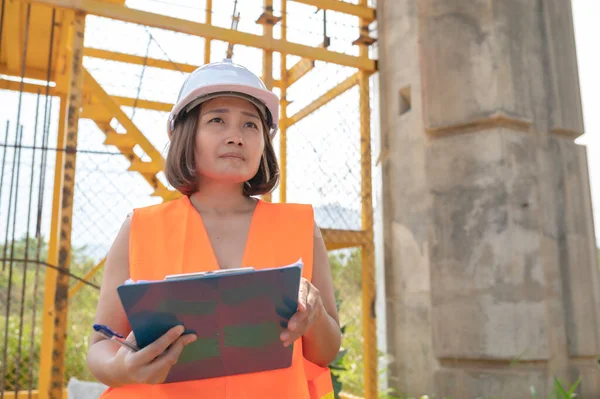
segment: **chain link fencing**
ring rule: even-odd
[[[22,261],[12,261],[12,278],[8,267],[0,273],[0,310],[11,315],[0,326],[6,354],[2,356],[3,384],[0,389],[11,391],[37,387],[45,280],[47,245],[50,228],[55,155],[60,149],[55,148],[59,105],[56,97],[44,123],[44,110],[38,111],[39,125],[47,125],[48,137],[33,164],[33,150],[24,149],[25,145],[34,146],[35,95],[25,93],[21,113],[27,116],[20,149],[14,130],[0,147],[2,165],[6,166],[0,186],[0,237],[9,258],[23,259],[28,216],[34,239],[37,209],[29,210],[22,204],[30,186],[19,186],[16,211],[9,207],[13,161],[21,153],[22,180],[34,173],[33,191],[34,206],[40,208],[40,256],[36,244],[28,247],[29,259],[39,259],[40,269]],[[361,148],[359,86],[355,85],[287,129],[287,164],[282,166],[287,176],[287,201],[313,204],[317,223],[327,238],[341,245],[353,241],[362,228],[361,189]],[[164,155],[168,142],[165,130],[168,104],[172,103],[189,71],[186,67],[203,64],[205,40],[201,38],[88,15],[86,19],[85,47],[135,55],[146,60],[161,60],[172,66],[168,69],[85,55],[83,65],[106,92],[117,102],[129,99],[121,108],[157,150]],[[154,190],[139,173],[128,171],[130,163],[116,147],[104,144],[105,135],[93,119],[82,118],[79,127],[72,233],[72,286],[103,260],[127,214],[134,208],[162,202],[160,198],[151,196]],[[358,395],[364,394],[364,377],[362,306],[363,278],[362,259],[366,254],[356,247],[330,251],[330,263],[344,335],[339,359],[334,364],[334,372],[344,391]],[[326,32],[323,28],[323,12],[298,3],[288,2],[286,22],[288,40],[314,46],[329,38],[329,49],[354,55],[359,54],[352,42],[358,35],[358,19],[333,12],[327,12]],[[101,267],[70,299],[65,370],[65,382],[71,377],[93,381],[85,363],[89,336],[102,279]],[[316,61],[309,72],[287,90],[287,116],[291,117],[336,86],[356,73],[354,69]],[[150,0],[146,1],[128,1],[128,7],[201,22],[207,18],[203,2]],[[239,2],[235,6],[239,16],[238,30],[261,35],[263,27],[255,22],[263,11],[261,3]],[[262,75],[263,50],[238,45],[233,46],[233,61],[243,64],[256,74]],[[234,3],[222,0],[211,14],[212,25],[231,28]],[[226,57],[228,43],[212,40],[211,61]],[[373,155],[378,152],[377,119],[371,115]],[[281,80],[280,55],[273,54],[273,79]],[[0,103],[13,103],[18,93],[0,90]],[[374,155],[371,170],[375,188],[379,182]],[[109,123],[116,132],[126,131],[114,117]],[[13,109],[0,119],[14,121],[17,110]],[[287,55],[287,69],[302,59]],[[279,134],[273,143],[277,154],[281,155]],[[274,27],[274,38],[281,38],[281,23]],[[378,108],[371,84],[371,108]],[[274,202],[280,201],[278,187],[271,196]],[[281,15],[278,0],[274,4],[274,15]],[[169,187],[162,173],[157,176],[164,186]],[[145,153],[136,145],[135,153],[143,158]],[[374,196],[374,208],[379,207],[379,198]],[[46,177],[40,182],[41,172]],[[13,234],[12,223],[17,225]]]

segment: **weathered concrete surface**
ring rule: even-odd
[[[535,158],[527,157],[535,150],[535,138],[500,128],[490,130],[445,137],[435,140],[429,145],[427,169],[430,189],[433,197],[432,222],[436,227],[430,237],[431,259],[431,292],[433,315],[434,347],[438,358],[500,359],[519,357],[524,360],[548,358],[548,343],[545,339],[544,288],[544,274],[540,256],[538,216],[539,207]]]
[[[426,0],[410,1],[378,0],[379,41],[381,125],[383,157],[384,211],[388,337],[391,359],[389,384],[400,392],[416,396],[424,393],[461,398],[488,396],[507,398],[529,398],[531,384],[543,396],[548,393],[554,376],[574,381],[579,375],[584,379],[581,392],[588,397],[600,397],[600,378],[594,358],[600,354],[600,287],[585,149],[572,142],[583,130],[570,3],[563,0],[534,1],[524,0]]]
[[[382,54],[380,66],[381,79],[380,102],[382,165],[382,173],[384,184],[383,206],[384,218],[384,245],[386,292],[386,312],[388,344],[393,361],[390,365],[390,385],[394,387],[406,387],[423,392],[433,385],[434,374],[430,371],[437,367],[431,344],[432,340],[430,292],[429,230],[431,214],[431,197],[428,190],[425,163],[426,140],[422,120],[414,115],[421,115],[421,92],[419,74],[416,5],[412,0],[389,4],[381,1],[382,8],[378,10],[378,25],[395,24],[387,37],[391,46],[381,47],[381,51],[388,53],[392,51],[396,56],[389,58]]]
[[[479,398],[533,398],[529,387],[534,386],[539,398],[549,398],[549,391],[544,388],[547,375],[543,370],[532,369],[515,371],[498,369],[494,370],[487,370],[486,367],[461,365],[460,368],[445,367],[436,373],[436,388],[442,392],[456,392],[454,398],[474,399]]]

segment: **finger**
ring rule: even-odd
[[[129,333],[123,340],[124,341],[130,344],[137,346],[137,342],[133,331],[132,329]]]
[[[300,325],[306,320],[308,316],[308,312],[301,312],[294,314],[289,320],[287,328],[292,331],[297,329],[299,325]]]
[[[298,305],[298,312],[306,312],[306,306],[301,300]]]
[[[281,335],[285,335],[285,339],[281,340],[283,341],[283,347],[287,347],[292,344],[299,338],[303,335],[297,332],[285,332]]]
[[[298,296],[299,300],[300,300],[305,297],[307,289],[308,289],[307,284],[308,280],[307,280],[304,278],[302,278],[299,290],[299,294]]]
[[[123,342],[130,345],[130,348],[126,348],[122,346],[120,346],[119,351],[126,351],[124,350],[131,352],[131,347],[136,348],[137,348],[137,341],[136,339],[133,331],[130,331],[126,338],[123,339]]]
[[[308,320],[308,314],[304,313],[296,313],[295,318],[288,323],[288,329],[284,330],[280,335],[280,340],[284,342],[292,342],[300,336],[302,336],[305,332]]]
[[[301,289],[299,294],[299,298],[298,311],[302,312],[306,311],[306,307],[309,291],[310,293],[310,284],[308,284],[306,280],[303,280],[303,284],[301,285]]]
[[[184,327],[181,325],[177,325],[169,330],[159,338],[151,344],[147,346],[138,352],[137,351],[138,356],[137,357],[139,362],[143,364],[149,364],[155,359],[166,351],[168,347],[174,343],[181,335],[184,331]]]
[[[313,309],[314,311],[318,306],[318,305],[320,298],[320,294],[317,288],[313,286],[312,286],[307,296],[307,299],[305,305],[306,311],[309,315],[313,313]]]
[[[153,376],[152,380],[160,382],[164,381],[173,365],[176,364],[182,352],[184,347],[196,340],[196,335],[190,334],[189,335],[181,336],[160,356],[149,366],[148,370],[149,374]]]

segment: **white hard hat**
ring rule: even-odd
[[[270,137],[274,137],[277,131],[279,120],[279,99],[274,93],[268,90],[260,78],[243,66],[233,63],[228,58],[220,62],[210,63],[198,68],[189,75],[183,84],[175,104],[168,118],[168,134],[172,134],[178,117],[201,103],[213,98],[221,96],[233,96],[243,98],[253,103],[264,116],[271,128]]]

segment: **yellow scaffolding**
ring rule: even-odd
[[[65,384],[63,372],[68,300],[80,286],[69,292],[68,279],[71,249],[71,232],[78,122],[80,118],[91,119],[106,136],[104,143],[116,147],[130,162],[129,171],[139,173],[153,189],[153,195],[167,201],[180,195],[168,189],[157,176],[163,169],[164,160],[161,154],[123,111],[120,107],[135,105],[143,109],[169,111],[173,104],[110,95],[83,66],[82,60],[84,56],[189,73],[198,66],[130,54],[84,47],[85,15],[92,15],[205,38],[204,63],[210,62],[211,42],[215,40],[263,49],[263,78],[268,88],[279,87],[281,95],[280,148],[281,177],[279,201],[287,202],[287,132],[289,128],[342,94],[357,86],[359,91],[360,128],[361,202],[362,221],[360,230],[322,229],[328,250],[356,247],[362,248],[362,328],[364,340],[365,384],[364,397],[377,398],[377,352],[375,314],[375,286],[371,168],[371,149],[369,77],[378,70],[376,61],[369,58],[369,48],[373,41],[369,34],[369,24],[375,20],[375,10],[367,5],[367,0],[352,4],[337,0],[280,0],[281,18],[273,15],[273,0],[264,0],[264,12],[256,22],[263,25],[263,35],[257,35],[219,27],[212,24],[213,0],[206,0],[205,24],[125,7],[123,0],[7,0],[2,35],[5,48],[0,57],[0,74],[38,80],[52,80],[56,85],[48,89],[49,95],[60,97],[60,106],[57,148],[68,148],[65,152],[58,152],[55,161],[53,201],[47,263],[58,266],[59,271],[48,269],[45,278],[41,353],[38,390],[35,396],[41,398],[63,398]],[[330,50],[325,43],[315,47],[287,41],[287,11],[288,1],[299,3],[358,17],[360,22],[359,37],[352,43],[360,48],[358,57]],[[288,89],[314,68],[316,60],[357,69],[355,73],[294,114],[288,117]],[[24,83],[0,79],[0,89],[17,90],[32,93],[47,90],[46,84],[29,81]],[[27,58],[22,58],[27,18],[31,18]],[[280,57],[280,79],[273,79],[273,55],[276,51]],[[54,43],[48,43],[49,27],[43,22],[50,19],[56,28]],[[114,117],[126,130],[125,134],[117,132],[110,124]],[[281,39],[273,38],[273,26],[281,22]],[[288,69],[287,56],[297,56],[302,58]],[[143,160],[134,151],[135,146],[141,147],[149,159]],[[48,70],[46,54],[50,54],[52,68]],[[98,264],[86,278],[90,278],[102,264]]]

